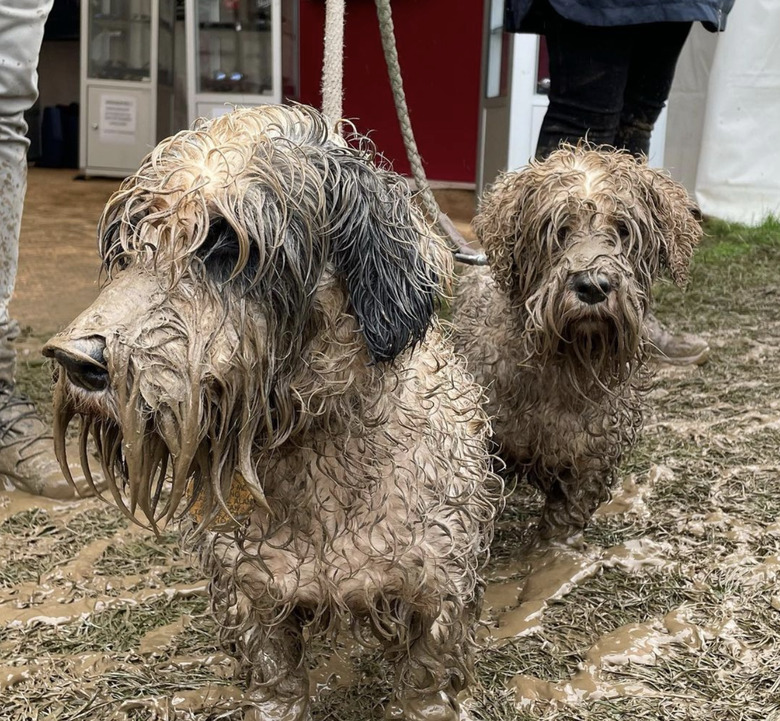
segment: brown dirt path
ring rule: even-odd
[[[72,170],[30,168],[28,179],[28,187],[22,224],[19,264],[15,293],[11,306],[11,313],[22,325],[33,329],[35,335],[52,334],[69,322],[95,299],[98,289],[99,258],[97,252],[96,227],[98,218],[109,196],[118,187],[118,180],[76,180]]]

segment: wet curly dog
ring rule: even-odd
[[[489,543],[501,481],[492,474],[482,393],[441,336],[434,311],[449,259],[414,207],[402,177],[376,166],[370,147],[358,138],[348,144],[313,109],[268,106],[229,114],[163,141],[109,201],[100,223],[98,240],[108,281],[93,305],[44,348],[59,364],[55,403],[57,447],[64,463],[64,435],[71,420],[81,417],[82,449],[94,443],[113,498],[127,513],[142,514],[153,525],[176,518],[184,508],[210,580],[210,596],[222,643],[236,659],[247,688],[246,719],[308,719],[307,645],[311,634],[350,625],[361,641],[382,644],[395,670],[394,693],[387,710],[388,718],[457,720],[456,694],[469,680],[482,585],[479,574]],[[90,453],[82,451],[82,466],[90,474]]]
[[[490,268],[469,268],[457,288],[453,317],[456,348],[467,357],[469,369],[487,390],[497,445],[508,467],[527,477],[546,497],[537,535],[544,540],[571,538],[581,532],[600,503],[606,500],[621,456],[633,445],[642,421],[643,395],[649,376],[647,361],[648,338],[644,323],[651,303],[651,286],[664,268],[678,285],[686,284],[691,253],[702,236],[697,212],[682,185],[626,153],[583,146],[565,146],[546,159],[500,177],[484,197],[473,225],[490,261]]]

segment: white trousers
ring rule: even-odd
[[[0,0],[0,384],[14,382],[15,352],[10,342],[18,333],[18,324],[9,318],[8,308],[14,288],[18,264],[18,246],[27,174],[27,151],[29,143],[26,137],[27,126],[23,114],[34,104],[37,98],[37,68],[45,23],[54,0]]]

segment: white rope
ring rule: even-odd
[[[390,0],[375,0],[376,4],[383,46],[396,109],[407,155],[422,203],[431,220],[437,223],[445,236],[449,239],[456,259],[468,264],[483,265],[487,263],[486,257],[470,248],[447,215],[440,210],[425,176],[421,160],[414,138],[402,84],[401,73],[397,53],[390,4]],[[343,67],[345,0],[326,0],[326,12],[322,82],[322,112],[334,124],[339,123],[343,114]]]
[[[338,123],[342,118],[343,92],[343,61],[345,0],[326,0],[326,13],[324,47],[322,83],[322,112],[333,123]]]

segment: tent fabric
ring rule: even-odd
[[[780,217],[780,34],[773,29],[780,28],[780,3],[775,0],[738,0],[729,19],[729,29],[719,36],[707,82],[705,107],[694,187],[695,198],[704,213],[725,220],[753,225],[761,222],[769,215]],[[692,78],[681,78],[682,85]],[[681,132],[682,124],[677,123],[677,132]],[[675,134],[675,126],[668,132]]]

